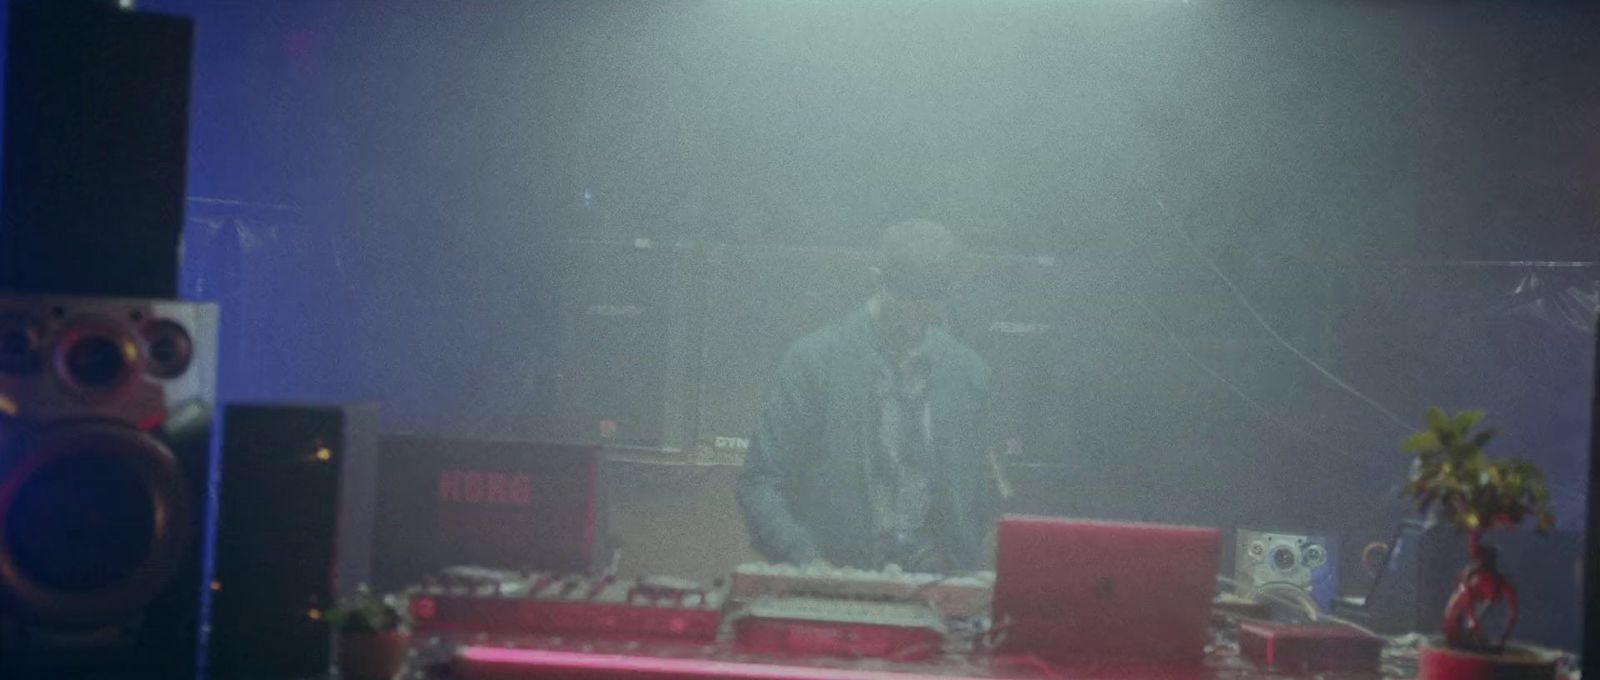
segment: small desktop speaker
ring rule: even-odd
[[[1302,597],[1309,598],[1323,611],[1329,611],[1338,593],[1338,538],[1328,535],[1308,535],[1239,529],[1235,533],[1235,578],[1242,593],[1272,600],[1279,604]]]

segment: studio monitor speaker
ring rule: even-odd
[[[38,293],[147,297],[175,297],[186,178],[188,113],[193,24],[189,19],[121,9],[114,0],[14,0],[10,5],[5,71],[4,150],[0,208],[0,288]]]
[[[220,505],[215,572],[208,586],[212,614],[206,668],[208,677],[234,679],[311,677],[325,672],[329,664],[326,612],[339,595],[352,593],[368,581],[375,500],[374,483],[378,435],[377,408],[369,406],[269,404],[229,404],[224,411]]]
[[[214,394],[216,309],[209,305],[146,300],[0,295],[0,606],[0,679],[15,680],[54,678],[191,678],[202,617],[199,605],[204,547],[210,528],[208,483],[214,467],[211,443],[211,407]]]

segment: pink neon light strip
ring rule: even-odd
[[[614,655],[566,651],[519,649],[483,646],[467,646],[458,651],[458,656],[468,662],[492,665],[550,669],[576,669],[633,673],[640,677],[697,675],[710,678],[740,678],[752,680],[904,680],[929,677],[914,674],[831,668],[785,666],[708,660]]]

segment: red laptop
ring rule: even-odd
[[[1002,650],[1032,654],[1067,665],[1127,662],[1182,666],[1201,663],[1209,636],[1208,621],[1218,573],[1219,533],[1216,529],[1133,523],[1119,523],[1008,515],[999,524],[993,609],[996,626],[1005,626]]]

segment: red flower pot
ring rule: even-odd
[[[1418,646],[1418,680],[1552,680],[1556,677],[1557,655],[1508,644],[1500,653],[1490,653],[1456,650],[1431,641]]]
[[[391,680],[404,670],[410,649],[411,638],[409,632],[395,631],[386,631],[378,633],[340,633],[337,638],[336,651],[336,666],[343,680]]]

